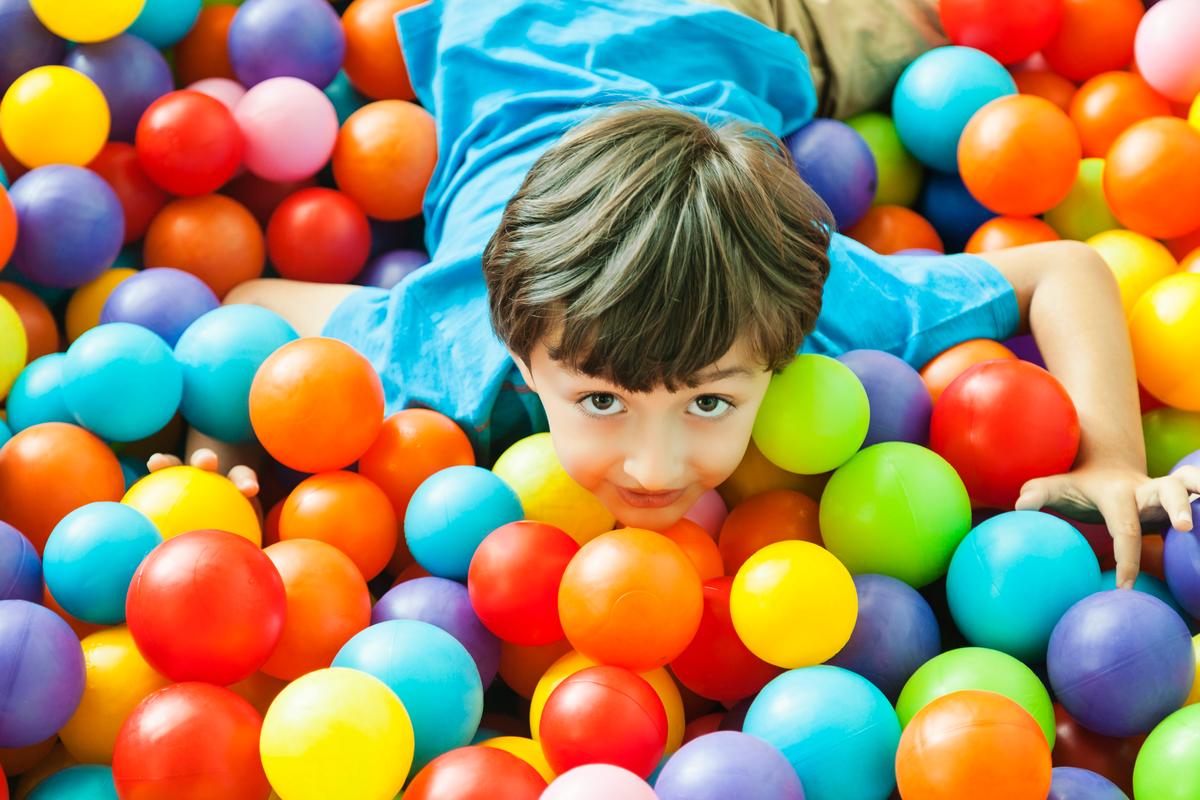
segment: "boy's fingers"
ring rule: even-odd
[[[1137,504],[1133,497],[1117,496],[1107,500],[1098,508],[1106,523],[1114,544],[1114,552],[1117,564],[1116,575],[1117,587],[1132,589],[1140,568],[1141,548],[1141,530]]]
[[[206,448],[200,448],[193,453],[190,460],[190,466],[207,471],[217,471],[219,464],[217,455],[213,450]]]
[[[259,486],[256,474],[254,470],[244,465],[240,465],[232,468],[228,474],[228,477],[235,485],[243,495],[249,498],[255,497],[259,491]]]
[[[1039,510],[1049,504],[1055,492],[1056,485],[1053,478],[1041,478],[1029,480],[1023,485],[1019,496],[1014,506],[1014,510]]]
[[[155,453],[147,460],[147,468],[150,472],[154,472],[171,467],[181,466],[182,462],[179,458],[173,455],[160,453]]]
[[[1192,529],[1192,514],[1187,490],[1181,481],[1171,476],[1157,480],[1158,498],[1163,508],[1168,514],[1173,528],[1182,531],[1188,531]]]

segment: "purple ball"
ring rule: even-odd
[[[91,44],[80,44],[68,53],[63,63],[91,78],[101,89],[109,106],[111,121],[110,140],[133,143],[137,125],[145,109],[155,100],[173,90],[174,84],[170,68],[162,54],[153,46],[136,36],[124,34],[108,40]]]
[[[859,608],[855,626],[847,645],[826,663],[855,672],[870,681],[894,704],[905,683],[920,666],[940,652],[941,640],[939,625],[929,603],[914,589],[896,578],[875,574],[862,574],[853,577],[858,596]]]
[[[1196,675],[1191,635],[1184,620],[1164,602],[1142,591],[1112,590],[1095,593],[1072,606],[1054,627],[1049,643],[1047,661],[1049,680],[1056,696],[1068,712],[1085,728],[1107,736],[1124,737],[1150,732],[1163,719],[1184,704]]]
[[[1089,770],[1072,767],[1055,767],[1052,771],[1052,784],[1047,800],[1129,800],[1128,796],[1107,778]]]
[[[877,169],[874,156],[862,136],[847,124],[831,119],[815,119],[785,140],[800,176],[827,204],[840,230],[845,230],[858,222],[868,211],[875,197],[877,186]]]
[[[467,588],[456,581],[438,577],[422,577],[399,584],[383,595],[372,610],[371,624],[397,619],[419,620],[432,624],[448,632],[465,647],[476,663],[484,688],[490,686],[498,671],[501,641],[482,624],[473,610]]]
[[[662,767],[654,784],[655,795],[662,800],[727,800],[732,797],[741,800],[804,800],[804,792],[796,772],[780,751],[761,739],[741,732],[720,731],[698,737],[683,745]]]
[[[238,10],[230,26],[228,37],[229,58],[239,81],[248,88],[272,77],[292,76],[305,80],[322,89],[332,82],[342,64],[345,52],[345,39],[339,18],[326,0],[247,0]]]
[[[885,441],[904,441],[924,446],[928,443],[932,403],[928,389],[917,371],[901,359],[884,351],[863,349],[845,352],[838,359],[852,370],[861,381],[868,395],[870,408],[870,422],[863,448]]]
[[[0,95],[4,92],[16,79],[29,70],[42,66],[61,63],[66,49],[66,42],[44,27],[33,11],[29,0],[0,0],[0,42],[4,43],[0,50]]]
[[[58,615],[42,606],[23,600],[1,600],[0,605],[0,748],[24,747],[43,741],[62,727],[70,718],[78,706],[84,689],[85,671],[83,652],[79,640],[68,624]]]
[[[970,193],[959,175],[930,170],[926,174],[916,209],[936,230],[943,242],[947,253],[962,251],[973,233],[985,222],[997,215],[977,201]]]
[[[400,282],[406,276],[429,262],[428,256],[423,251],[408,249],[399,249],[386,252],[371,260],[354,281],[359,285],[390,289]]]
[[[182,334],[196,319],[221,305],[218,298],[204,282],[190,273],[171,268],[160,267],[147,269],[124,280],[111,292],[102,309],[99,323],[126,322],[142,326],[154,331],[173,348]]]
[[[1191,531],[1181,531],[1172,526],[1166,533],[1163,553],[1164,575],[1171,594],[1189,615],[1195,618],[1200,618],[1200,527],[1200,500],[1191,504],[1193,527]]]
[[[1045,362],[1032,334],[1026,334],[1013,337],[1002,343],[1020,359],[1034,364],[1044,369],[1046,368]]]
[[[0,522],[0,600],[18,599],[41,604],[43,597],[42,570],[41,562],[35,549],[29,539],[8,523]]]
[[[13,183],[9,193],[18,218],[19,234],[11,262],[32,282],[44,286],[63,288],[77,287],[92,280],[105,272],[120,252],[124,236],[124,213],[117,196],[105,180],[91,170],[71,165],[56,164],[35,168]]]
[[[1173,473],[1184,466],[1192,466],[1200,468],[1200,450],[1188,454],[1178,461],[1169,472]]]

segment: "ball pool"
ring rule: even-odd
[[[1057,32],[1063,17],[1063,3],[1059,0],[1040,0],[1030,3],[1018,10],[1005,3],[994,0],[946,0],[939,5],[940,20],[949,38],[954,44],[975,48],[992,56],[1004,64],[1015,64],[1035,54],[1048,44]]]
[[[495,796],[513,800],[538,800],[548,782],[530,765],[511,753],[491,747],[470,746],[456,749],[437,757],[418,772],[403,794],[406,800],[465,800],[488,796]]]
[[[1190,103],[1200,92],[1200,57],[1197,53],[1190,32],[1200,29],[1200,9],[1186,0],[1166,0],[1149,9],[1137,29],[1135,40],[1135,54],[1139,72],[1155,90],[1177,103]]]
[[[395,512],[386,495],[368,479],[349,471],[334,471],[311,476],[303,480],[286,498],[278,520],[280,540],[303,538],[324,541],[336,547],[352,559],[367,581],[379,575],[388,564],[396,548],[398,524]]]
[[[242,136],[233,115],[220,101],[200,92],[181,90],[166,94],[156,100],[146,109],[137,125],[135,143],[140,163],[147,176],[166,191],[179,196],[197,196],[214,192],[235,175],[242,162],[244,147]]]
[[[34,68],[17,78],[6,90],[0,103],[0,130],[6,150],[23,166],[31,168],[54,164],[83,166],[100,151],[109,135],[110,117],[108,105],[100,88],[90,77],[66,66],[49,65]],[[72,125],[61,125],[61,119],[72,119]]]
[[[267,228],[267,245],[270,261],[282,277],[294,280],[327,283],[348,283],[362,270],[370,254],[371,232],[367,217],[359,206],[345,193],[322,187],[300,189],[282,201],[271,216]]]
[[[124,243],[128,245],[141,239],[145,236],[151,222],[168,201],[168,194],[149,179],[142,169],[137,157],[136,148],[125,142],[109,141],[87,166],[103,178],[114,191],[124,212]]]
[[[14,527],[4,522],[0,522],[0,586],[5,587],[0,594],[0,600],[24,600],[34,603],[40,603],[42,599],[42,565],[37,552],[32,543]]]
[[[66,405],[62,389],[63,382],[62,367],[65,355],[61,353],[54,353],[34,360],[18,375],[10,390],[6,401],[7,423],[13,431],[19,431],[46,422],[61,422],[74,423],[75,419]]]
[[[616,796],[624,800],[657,800],[657,795],[647,783],[629,771],[613,765],[603,764],[589,764],[572,769],[556,778],[542,795],[540,800],[610,800]]]
[[[1197,538],[1197,532],[1200,528],[1200,507],[1195,502],[1191,506],[1193,526],[1190,531],[1182,531],[1173,526],[1168,530],[1165,538],[1163,554],[1163,563],[1166,582],[1171,594],[1192,617],[1200,617],[1200,542]]]
[[[856,224],[872,204],[875,197],[878,179],[874,155],[861,135],[846,123],[831,119],[815,119],[788,137],[785,141],[800,177],[827,205],[838,228],[843,230]]]
[[[1119,228],[1121,224],[1112,214],[1104,194],[1103,181],[1105,162],[1103,158],[1084,158],[1081,162],[1072,188],[1064,200],[1054,207],[1046,211],[1042,218],[1065,239],[1085,240],[1102,232]]]
[[[1200,274],[1182,273],[1168,276],[1149,287],[1135,304],[1129,319],[1130,335],[1138,381],[1155,397],[1173,407],[1187,411],[1200,411],[1200,376],[1186,366],[1200,355]]]
[[[966,253],[981,253],[1044,242],[1055,241],[1061,238],[1052,227],[1038,218],[1024,217],[995,217],[985,222],[971,234],[964,247]]]
[[[271,78],[289,76],[301,79],[320,89],[330,83],[341,66],[345,52],[345,37],[337,13],[321,0],[249,0],[241,5],[229,28],[228,41],[229,60],[238,79],[245,86],[252,87]],[[279,42],[288,42],[288,48],[279,48]]]
[[[666,762],[654,783],[655,794],[662,800],[724,800],[733,796],[745,800],[804,800],[805,795],[799,778],[779,750],[755,737],[741,732],[721,731],[698,737],[687,743]]]
[[[175,44],[192,29],[200,13],[202,5],[201,0],[146,0],[141,10],[128,30],[132,34],[141,38],[159,48],[166,48]]]
[[[1200,791],[1200,741],[1194,733],[1200,722],[1200,705],[1191,705],[1174,712],[1154,728],[1139,751],[1134,767],[1133,778],[1134,795],[1138,798],[1150,798],[1166,800],[1182,800],[1196,796]]]
[[[233,114],[245,142],[244,162],[247,169],[266,180],[284,182],[306,179],[318,172],[331,157],[338,129],[338,118],[332,102],[321,90],[307,81],[296,77],[282,76],[267,79],[251,87],[238,102]]]
[[[205,195],[172,200],[160,211],[148,228],[143,245],[146,263],[169,265],[200,277],[221,299],[236,285],[261,276],[265,262],[265,242],[263,232],[255,218],[241,203],[223,195]]]
[[[111,118],[110,139],[123,142],[133,142],[139,118],[153,101],[174,90],[173,78],[167,61],[155,47],[136,35],[123,34],[112,39],[90,44],[81,44],[69,50],[63,63],[94,81],[106,100]]]
[[[918,213],[910,209],[893,205],[876,205],[871,208],[855,226],[845,231],[846,235],[882,255],[891,255],[913,250],[930,251],[934,254],[945,253],[945,245],[931,223]]]
[[[898,136],[894,122],[888,115],[880,112],[866,112],[847,120],[847,124],[861,135],[873,154],[877,171],[877,189],[874,202],[881,205],[911,206],[916,200],[922,180],[923,169],[920,163],[905,149]]]
[[[346,38],[346,53],[343,67],[350,83],[359,91],[373,99],[390,99],[413,100],[414,95],[399,42],[390,30],[395,13],[416,4],[415,0],[358,0],[348,6],[342,16],[342,25]]]
[[[376,219],[390,221],[408,219],[420,215],[424,195],[437,161],[436,127],[433,117],[421,106],[401,100],[382,100],[365,106],[350,116],[341,127],[332,158],[333,173],[338,188],[354,199],[367,214]]]
[[[180,336],[196,319],[218,307],[219,302],[212,290],[197,277],[185,271],[164,267],[145,269],[121,282],[108,297],[101,312],[100,323],[123,322],[139,325],[156,333],[172,348],[176,345]]]
[[[429,256],[422,251],[411,249],[397,249],[387,251],[371,259],[356,277],[355,283],[389,290],[410,274],[429,262]]]
[[[26,796],[29,800],[71,800],[75,798],[87,798],[87,800],[118,800],[111,767],[103,764],[83,764],[65,768],[46,777],[35,785]]]
[[[1079,132],[1084,155],[1088,157],[1105,157],[1114,140],[1132,124],[1147,118],[1172,115],[1170,103],[1150,86],[1142,76],[1131,72],[1114,71],[1100,74],[1090,79],[1081,86],[1073,97],[1069,113]]]
[[[181,534],[202,529],[214,529],[232,533],[258,545],[261,541],[261,530],[253,507],[232,482],[222,475],[188,466],[177,466],[159,470],[142,479],[123,495],[122,502],[145,514],[158,528],[164,539],[170,539]]]
[[[48,31],[34,12],[28,0],[3,0],[0,4],[0,39],[7,44],[0,56],[0,86],[7,87],[24,73],[41,66],[61,63],[67,44],[58,36]]]
[[[959,175],[932,171],[926,176],[916,209],[936,230],[948,253],[963,251],[968,241],[977,229],[996,217],[996,213],[979,202],[968,190]]]
[[[1140,297],[1152,286],[1163,278],[1178,270],[1179,264],[1167,248],[1156,240],[1142,234],[1126,230],[1108,230],[1089,238],[1086,243],[1102,256],[1116,278],[1126,316],[1130,315]]]
[[[928,390],[917,372],[903,360],[885,351],[860,349],[848,351],[836,359],[849,367],[859,379],[867,393],[869,404],[869,427],[862,446],[866,447],[886,441],[905,441],[920,445],[927,443],[932,404]]]
[[[1126,794],[1106,778],[1092,771],[1071,767],[1055,767],[1052,771],[1052,781],[1048,800],[1129,800]]]
[[[7,676],[0,698],[0,747],[9,748],[25,747],[44,740],[62,727],[76,710],[83,692],[85,676],[83,656],[79,641],[67,623],[50,610],[26,600],[0,600],[0,674]]]
[[[1181,119],[1169,117],[1157,117],[1134,123],[1117,138],[1107,153],[1103,182],[1106,198],[1115,217],[1126,227],[1155,238],[1173,238],[1187,234],[1200,227],[1200,131]]]

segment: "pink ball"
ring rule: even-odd
[[[685,515],[685,517],[703,527],[716,541],[722,525],[728,514],[728,510],[723,500],[716,490],[712,489],[701,495]]]
[[[238,104],[246,93],[246,89],[239,83],[227,78],[207,78],[195,82],[186,88],[200,92],[216,99],[228,108],[230,112],[234,112]]]
[[[1200,50],[1197,46],[1197,37],[1200,32],[1200,0],[1162,0],[1147,11],[1138,28],[1135,40],[1135,53],[1138,69],[1149,84],[1160,93],[1178,103],[1191,102],[1200,92]]]
[[[303,180],[312,176],[323,167],[330,157],[337,137],[338,121],[333,104],[325,94],[307,81],[292,77],[277,77],[261,82],[249,90],[238,104],[234,115],[243,134],[245,144],[244,161],[249,171],[266,180],[280,182]]]
[[[630,771],[608,764],[589,764],[571,769],[557,777],[541,795],[540,800],[612,800],[617,797],[623,800],[656,800],[656,795],[649,785]]]

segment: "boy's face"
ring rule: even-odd
[[[698,386],[671,392],[662,386],[646,393],[633,393],[603,381],[576,372],[551,359],[544,344],[534,348],[528,365],[515,359],[528,385],[537,393],[544,406],[556,452],[565,470],[574,480],[597,496],[623,525],[662,531],[682,517],[702,493],[724,481],[740,463],[748,444],[754,421],[772,374],[739,342],[724,356],[697,375]]]

